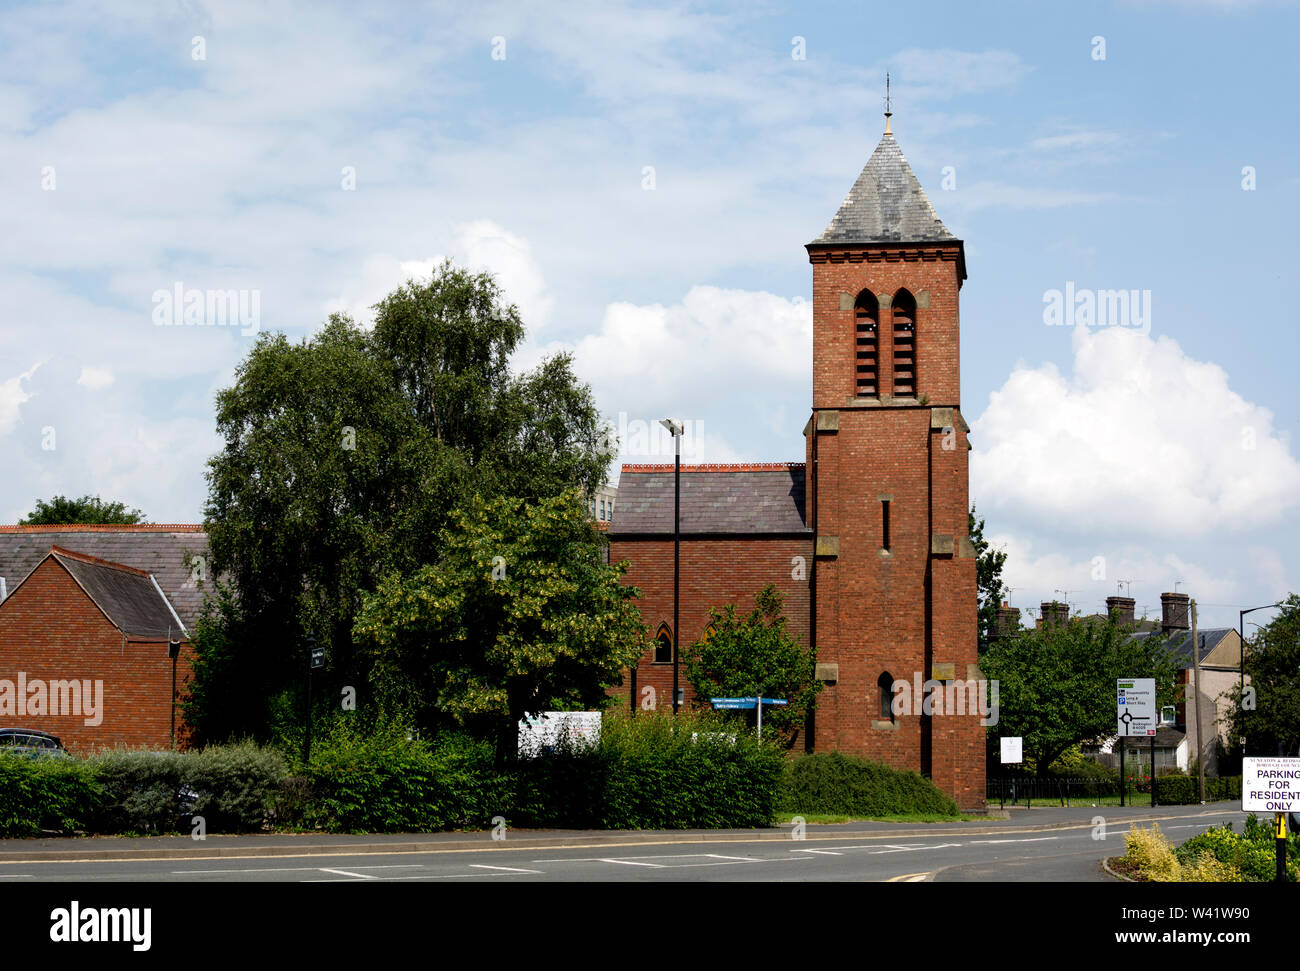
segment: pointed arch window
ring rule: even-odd
[[[862,290],[855,302],[855,395],[866,397],[878,397],[878,372],[879,302],[871,290]]]
[[[894,721],[893,702],[893,691],[894,681],[889,672],[883,672],[878,679],[879,700],[878,716],[880,720]]]
[[[915,397],[917,385],[916,354],[916,301],[912,294],[904,288],[894,296],[892,303],[893,333],[893,358],[892,362],[893,380],[893,397]]]
[[[671,663],[673,659],[673,638],[671,629],[665,622],[660,624],[655,636],[654,663]]]

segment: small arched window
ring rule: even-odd
[[[673,639],[671,629],[665,622],[660,624],[655,636],[654,663],[671,663],[673,659]]]
[[[869,290],[863,290],[858,296],[855,303],[855,392],[857,396],[878,397],[878,336],[879,306],[876,296]]]
[[[893,396],[898,397],[915,397],[917,393],[916,346],[916,301],[909,291],[902,289],[895,295],[892,302],[893,336]]]
[[[888,672],[884,672],[878,677],[879,701],[879,719],[893,721],[895,716],[893,710],[893,693],[894,680]]]

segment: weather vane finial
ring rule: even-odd
[[[890,120],[892,113],[891,109],[890,88],[890,78],[887,71],[886,82],[886,89],[885,110],[884,114],[886,122],[885,134],[891,134]]]

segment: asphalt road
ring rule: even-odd
[[[363,837],[213,837],[201,842],[184,839],[3,841],[0,845],[0,881],[20,883],[54,881],[90,884],[96,882],[542,882],[965,881],[1113,881],[1100,867],[1102,857],[1122,855],[1130,821],[1156,821],[1175,843],[1229,820],[1239,832],[1245,817],[1234,803],[1147,809],[1044,809],[1015,813],[1010,820],[947,824],[847,824],[840,826],[808,826],[803,840],[793,838],[791,829],[741,832],[507,833],[505,840],[493,840],[490,833]],[[1104,837],[1093,817],[1105,817]]]

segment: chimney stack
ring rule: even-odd
[[[1132,626],[1135,622],[1135,601],[1132,597],[1111,596],[1106,599],[1107,614],[1117,624],[1123,626]]]
[[[1042,627],[1066,623],[1069,616],[1069,604],[1056,601],[1051,602],[1042,602],[1040,606],[1042,617]]]
[[[1007,601],[1003,601],[1002,605],[997,609],[994,633],[994,637],[998,639],[1014,633],[1020,628],[1020,612],[1018,608],[1010,607]]]
[[[1190,629],[1189,616],[1189,609],[1190,595],[1181,593],[1167,592],[1161,594],[1162,610],[1162,633],[1178,630],[1186,630]]]

